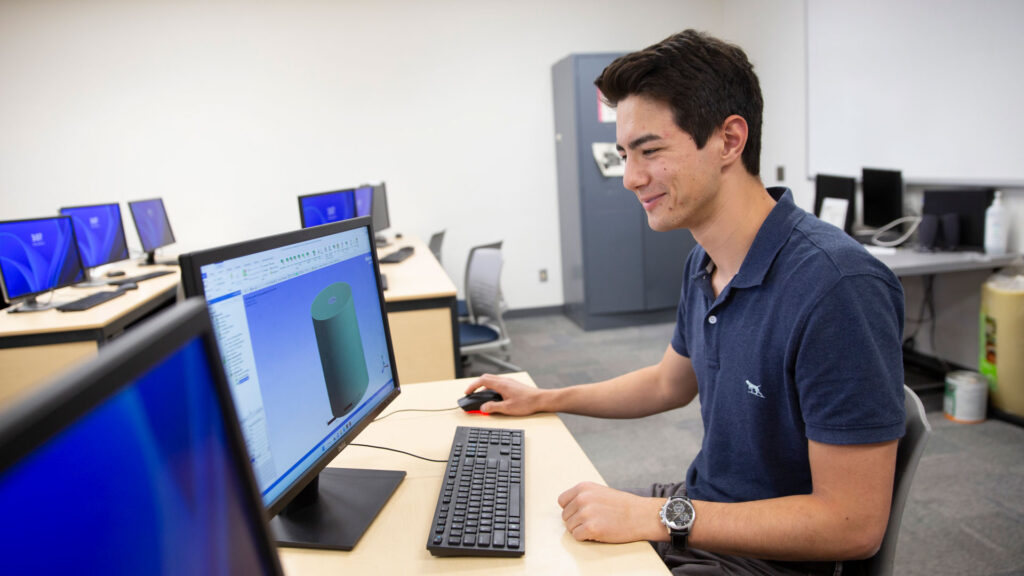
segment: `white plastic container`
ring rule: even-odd
[[[978,423],[985,420],[987,411],[988,387],[988,381],[986,377],[979,373],[967,371],[954,371],[946,374],[946,383],[943,407],[945,418],[961,423]]]
[[[1010,219],[1009,211],[1003,203],[1001,191],[996,191],[993,202],[985,211],[984,245],[985,253],[998,256],[1006,254],[1008,246]]]

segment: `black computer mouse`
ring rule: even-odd
[[[492,401],[501,401],[503,396],[492,390],[486,389],[464,396],[458,400],[458,404],[465,412],[479,411],[481,406],[487,402]]]
[[[133,290],[138,289],[138,284],[133,282],[128,282],[117,285],[120,290]]]

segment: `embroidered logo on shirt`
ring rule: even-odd
[[[747,386],[747,390],[749,394],[753,395],[760,398],[765,398],[761,391],[761,386],[755,385],[747,379],[745,382]]]

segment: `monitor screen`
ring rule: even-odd
[[[354,190],[355,202],[355,216],[370,216],[372,213],[373,191],[373,187],[369,185],[364,185]]]
[[[120,206],[116,203],[108,204],[61,208],[60,213],[72,218],[78,248],[82,264],[88,276],[89,269],[94,268],[110,263],[128,259],[129,255],[122,223]]]
[[[355,192],[351,189],[347,189],[302,196],[298,197],[300,212],[301,224],[303,228],[307,228],[333,222],[350,219],[356,216]]]
[[[0,418],[0,505],[4,511],[5,574],[281,574],[280,564],[264,518],[210,330],[209,318],[201,300],[195,300],[166,312],[101,349],[98,356]]]
[[[896,170],[887,170],[867,168],[862,168],[862,204],[863,222],[865,226],[875,228],[884,226],[903,216],[903,186],[901,172]]]
[[[45,218],[0,222],[0,276],[5,297],[9,301],[25,298],[22,309],[43,309],[47,306],[35,302],[34,295],[76,283],[84,278],[71,218],[64,215]]]
[[[340,493],[340,499],[372,504],[373,498],[356,485],[360,480],[342,475],[352,471],[325,467],[400,391],[368,217],[329,224],[181,256],[185,295],[203,295],[207,301],[261,495],[271,515],[279,514],[270,524],[281,545],[350,549],[390,496],[389,490],[366,519],[352,510],[332,510],[334,498],[317,498],[318,493]],[[337,517],[339,525],[306,526],[304,519],[314,516],[324,523]],[[405,472],[386,472],[396,476],[392,491]],[[324,506],[315,514],[307,514],[308,506]],[[334,541],[350,533],[355,540]]]
[[[161,198],[129,202],[130,211],[143,249],[147,254],[147,263],[153,264],[156,249],[175,243],[175,239]]]
[[[822,174],[817,174],[815,181],[815,203],[814,214],[820,218],[827,220],[842,228],[848,233],[852,233],[855,208],[855,197],[856,185],[855,178]],[[824,205],[826,212],[821,211]]]
[[[382,182],[371,185],[373,189],[372,212],[373,230],[378,233],[389,228],[390,224],[388,205],[385,184]]]

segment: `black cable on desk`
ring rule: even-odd
[[[373,420],[373,422],[377,422],[391,416],[392,415],[401,412],[441,412],[455,410],[460,408],[456,405],[455,407],[439,409],[402,409],[393,411],[388,413]]]
[[[390,451],[399,453],[430,462],[447,463],[449,459],[431,459],[408,452],[392,448],[374,445],[355,443],[351,443],[347,446],[356,446]]]

